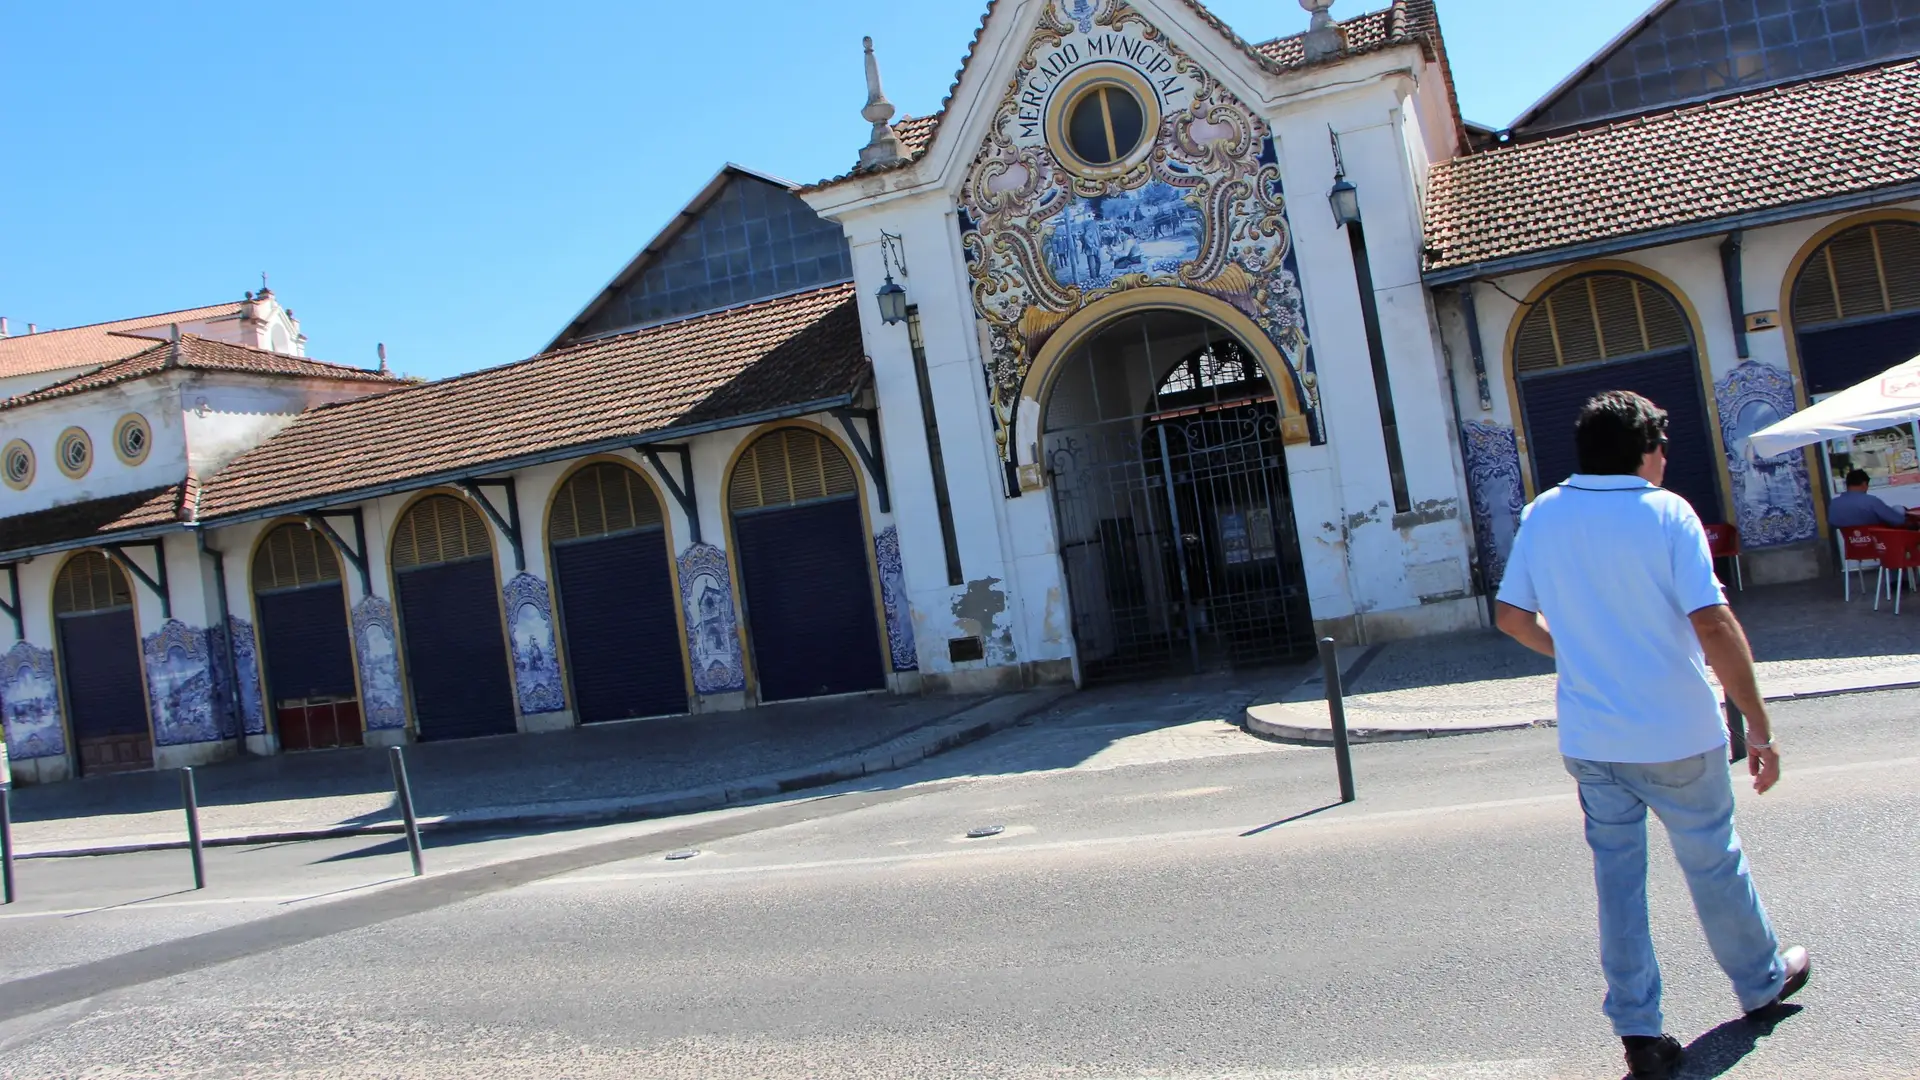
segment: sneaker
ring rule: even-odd
[[[1684,1062],[1685,1050],[1671,1034],[1657,1037],[1633,1036],[1623,1037],[1629,1074],[1632,1080],[1668,1080]]]
[[[1748,1020],[1764,1020],[1769,1012],[1801,990],[1808,982],[1810,975],[1810,955],[1805,947],[1796,945],[1783,950],[1780,955],[1786,970],[1786,978],[1781,990],[1772,1001],[1745,1014]]]

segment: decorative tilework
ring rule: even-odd
[[[226,661],[228,654],[228,633],[224,627],[214,626],[207,629],[209,648],[209,670],[215,719],[222,739],[232,739],[235,735],[235,720],[238,712],[233,689],[229,683],[229,671]]]
[[[66,752],[53,652],[19,640],[0,659],[0,713],[9,755],[14,760],[63,756]]]
[[[210,633],[205,629],[191,627],[176,619],[170,619],[157,631],[142,639],[150,695],[155,745],[166,746],[218,741],[224,736],[215,706]]]
[[[1461,425],[1477,549],[1487,589],[1496,589],[1503,576],[1505,560],[1511,549],[1525,505],[1525,491],[1514,430],[1502,425],[1473,421]]]
[[[690,546],[677,560],[696,693],[705,694],[745,691],[746,681],[726,553],[713,545],[698,543]]]
[[[399,729],[406,727],[406,711],[400,678],[394,617],[391,604],[381,596],[367,596],[353,609],[353,636],[360,669],[365,725],[368,730]]]
[[[233,643],[234,661],[239,681],[238,696],[246,734],[253,735],[262,734],[266,731],[264,704],[255,632],[252,624],[247,620],[229,616],[229,635]]]
[[[1815,539],[1817,533],[1810,479],[1804,455],[1799,452],[1760,460],[1748,450],[1748,436],[1797,411],[1793,384],[1787,370],[1751,359],[1735,366],[1715,383],[1716,400],[1731,481],[1735,518],[1743,547],[1750,550]]]
[[[893,669],[897,671],[917,670],[917,652],[901,557],[897,528],[890,525],[875,537],[876,562],[878,567]]]
[[[530,715],[562,711],[567,707],[553,626],[550,594],[545,581],[529,573],[519,573],[503,587],[508,617],[517,689],[522,713]]]

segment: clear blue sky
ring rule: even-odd
[[[983,0],[853,0],[553,3],[145,3],[6,4],[0,26],[7,53],[0,75],[0,310],[14,325],[70,326],[238,298],[267,269],[275,292],[298,314],[314,357],[371,366],[383,340],[398,370],[433,378],[517,359],[541,348],[725,161],[807,182],[845,170],[866,138],[860,36],[876,36],[890,97],[902,111],[920,115],[939,107],[985,4]],[[1470,120],[1502,126],[1644,10],[1643,1],[1439,0],[1463,112]],[[1294,0],[1210,0],[1211,9],[1251,41],[1303,30],[1307,18]],[[1334,13],[1349,18],[1385,0],[1338,0]]]

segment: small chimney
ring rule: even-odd
[[[869,100],[860,114],[873,125],[869,144],[859,153],[859,165],[863,170],[895,164],[906,160],[903,147],[890,122],[896,111],[884,93],[872,39],[869,35],[863,39],[865,54],[865,69]]]
[[[9,336],[8,321],[6,317],[0,315],[0,339]]]
[[[28,327],[28,332],[30,335],[38,332],[37,324],[29,322]]]
[[[379,362],[379,373],[383,375],[390,375],[390,371],[388,366],[386,349],[384,343],[377,344],[377,351]]]

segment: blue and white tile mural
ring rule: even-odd
[[[177,619],[170,619],[158,631],[143,638],[143,644],[156,745],[163,746],[219,741],[223,736],[215,705],[210,632],[189,626]]]
[[[63,756],[66,752],[58,695],[53,652],[19,640],[0,660],[0,713],[9,756],[16,760]]]
[[[266,728],[264,702],[255,631],[251,622],[231,615],[228,620],[229,633],[234,653],[234,662],[239,683],[237,694],[245,733],[251,735],[264,734]]]
[[[1789,372],[1773,365],[1751,360],[1738,364],[1715,384],[1716,400],[1732,488],[1735,521],[1744,548],[1755,549],[1815,539],[1817,532],[1810,478],[1804,454],[1798,451],[1772,458],[1756,458],[1747,446],[1750,435],[1796,412],[1796,397]]]
[[[1205,228],[1201,214],[1180,189],[1155,179],[1134,190],[1071,201],[1054,219],[1043,240],[1049,270],[1056,281],[1088,290],[1104,289],[1126,274],[1171,275],[1198,256]]]
[[[367,595],[353,610],[353,636],[361,675],[362,703],[365,725],[368,730],[388,730],[405,728],[406,712],[400,678],[395,623],[391,605],[385,598]]]
[[[519,573],[504,586],[516,683],[521,712],[531,715],[561,711],[567,707],[553,624],[550,595],[545,581],[528,573]]]
[[[209,664],[215,717],[222,739],[234,738],[238,708],[233,688],[230,684],[230,672],[225,658],[229,655],[228,632],[224,627],[214,626],[207,629],[210,659]]]
[[[1472,420],[1462,425],[1471,507],[1479,559],[1488,589],[1497,589],[1525,506],[1525,491],[1514,430],[1504,426]]]
[[[679,556],[677,564],[696,694],[706,694],[745,691],[746,682],[726,553],[710,544],[695,543]]]
[[[917,670],[917,652],[896,526],[889,526],[875,537],[876,564],[878,568],[893,670],[898,671]]]

